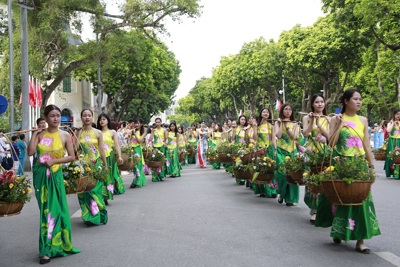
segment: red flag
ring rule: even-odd
[[[37,107],[41,107],[42,103],[42,89],[38,81],[36,84],[36,105]]]
[[[31,107],[35,107],[36,103],[36,98],[35,87],[33,81],[29,80],[29,104]]]

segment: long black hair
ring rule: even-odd
[[[257,119],[257,124],[259,127],[261,123],[263,118],[262,117],[262,113],[265,109],[266,110],[269,112],[269,117],[267,118],[270,118],[272,113],[270,109],[265,107],[261,109],[259,115],[256,119]]]
[[[169,128],[168,126],[170,133],[171,131],[171,125],[174,125],[175,126],[175,130],[173,131],[175,134],[176,137],[178,134],[178,129],[175,121],[172,121],[169,126]]]
[[[312,95],[310,103],[311,109],[312,112],[316,111],[315,110],[313,106],[313,104],[318,97],[321,97],[324,101],[325,105],[323,111],[322,110],[323,115],[327,115],[327,111],[326,111],[327,109],[325,99],[323,95],[324,94],[319,93],[315,93],[317,94]]]
[[[243,116],[245,118],[245,122],[244,127],[247,127],[248,125],[247,121],[247,117],[244,115],[240,115],[238,119],[238,127],[240,124],[240,120]]]
[[[290,103],[286,102],[288,103],[283,104],[279,112],[279,118],[283,120],[284,118],[285,120],[285,117],[283,113],[286,106],[287,108],[287,106],[291,107],[292,111],[290,118],[291,121],[294,121],[294,112],[293,107]]]
[[[139,123],[141,124],[140,127],[139,131],[141,136],[144,134],[144,120],[140,118],[136,118],[135,120],[134,118],[134,123]]]
[[[350,100],[350,98],[355,94],[353,93],[358,92],[361,96],[361,93],[359,89],[357,88],[349,88],[345,90],[343,94],[340,98],[340,102],[342,103],[342,108],[341,113],[344,114],[346,110],[346,107],[345,100]]]
[[[51,111],[56,110],[60,112],[61,114],[61,112],[60,108],[55,105],[51,104],[49,105],[47,105],[44,110],[44,113],[43,113],[47,118],[47,116]],[[37,124],[39,124],[41,120],[42,120],[44,119],[40,118],[37,120]],[[40,121],[38,120],[41,119]]]
[[[97,121],[97,126],[96,124],[97,129],[102,130],[102,128],[100,124],[100,120],[103,118],[107,119],[107,126],[110,131],[111,129],[111,122],[110,118],[107,114],[103,113],[99,115]]]

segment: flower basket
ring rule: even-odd
[[[251,162],[254,156],[254,152],[250,152],[245,154],[241,157],[241,159],[243,163],[243,164],[247,164]]]
[[[122,171],[128,171],[132,170],[135,167],[136,163],[134,160],[130,159],[129,160],[130,156],[128,153],[121,153],[121,157],[123,160],[123,164],[119,165],[118,164],[118,169]]]
[[[256,156],[261,157],[265,155],[265,150],[257,150],[255,153],[255,158]]]
[[[194,155],[194,148],[192,147],[187,147],[187,152],[192,155],[193,153]]]
[[[380,161],[384,161],[386,158],[386,153],[374,153],[375,160]]]
[[[0,201],[0,217],[16,215],[20,213],[23,207],[24,203],[22,202],[8,202]]]
[[[164,164],[164,162],[160,161],[145,161],[145,164],[150,168],[159,168],[163,166]]]
[[[362,205],[362,203],[367,197],[371,189],[371,184],[372,186],[373,181],[354,181],[350,184],[345,181],[339,180],[327,180],[322,182],[323,192],[327,198],[332,204],[348,206],[352,205],[356,206],[357,205]]]
[[[303,173],[305,173],[301,170],[297,170],[299,171],[294,171],[290,173],[286,176],[288,183],[298,185],[304,185],[303,178]]]
[[[77,179],[77,184],[76,188],[69,187],[66,191],[67,194],[73,194],[80,193],[82,192],[91,190],[92,188],[87,189],[89,184],[93,183],[89,177],[90,176],[82,176],[81,178]]]
[[[274,176],[274,173],[259,173],[255,180],[253,180],[253,183],[258,184],[267,184],[271,183],[272,180]]]
[[[253,173],[249,172],[251,171],[239,170],[233,170],[234,174],[235,177],[238,178],[246,180],[251,180],[253,176]]]
[[[320,166],[322,165],[318,165],[310,166],[310,169],[311,173],[316,174],[320,173],[327,167],[329,166],[325,164],[324,165]]]
[[[316,186],[318,185],[307,185],[307,190],[311,193],[316,195],[322,193],[323,190],[322,185]]]
[[[213,156],[209,156],[208,158],[207,156],[207,161],[210,162],[217,162],[218,161],[218,157]]]
[[[228,156],[228,154],[223,153],[219,153],[221,154],[218,154],[218,159],[220,163],[232,163],[234,162],[234,158],[232,156]]]
[[[394,165],[395,164],[400,164],[400,158],[393,158]]]

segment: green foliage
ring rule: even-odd
[[[26,179],[25,175],[20,177],[16,176],[13,170],[6,171],[3,169],[0,175],[0,201],[9,202],[7,203],[14,202],[22,202],[24,203],[30,200],[30,194],[32,190],[30,186],[31,181]]]
[[[302,173],[305,169],[305,166],[304,155],[302,155],[298,154],[292,158],[288,156],[286,156],[284,162],[280,165],[280,169],[279,170],[284,173],[289,174],[293,172],[297,172],[301,171]]]
[[[257,157],[253,163],[249,164],[250,165],[253,172],[256,172],[261,174],[274,173],[274,172],[276,168],[276,161],[268,157],[264,156],[265,157]]]

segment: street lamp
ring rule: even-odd
[[[282,90],[279,90],[279,94],[282,94],[283,96],[283,104],[285,104],[285,87],[284,76],[284,72],[282,72]]]

